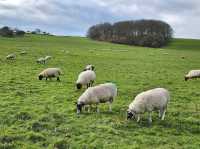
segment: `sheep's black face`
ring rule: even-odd
[[[127,112],[127,120],[130,119],[131,119],[135,116],[134,115],[132,112],[128,111]]]
[[[188,79],[188,77],[185,77],[185,81],[189,80]]]
[[[40,75],[38,76],[39,80],[42,80],[44,78],[42,77],[44,76]]]
[[[83,104],[77,104],[77,114],[81,113],[82,109],[82,107],[85,105]]]
[[[82,87],[82,86],[80,83],[76,84],[77,88],[77,89],[81,89]]]

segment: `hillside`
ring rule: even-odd
[[[60,149],[71,148],[104,148],[106,149],[121,148],[198,148],[200,145],[199,133],[200,135],[200,94],[199,90],[200,86],[200,79],[184,82],[184,75],[191,69],[200,69],[200,40],[175,39],[168,47],[160,49],[138,47],[122,45],[93,41],[86,38],[74,37],[66,37],[27,35],[25,37],[19,38],[0,38],[0,72],[1,76],[0,81],[0,148],[20,148],[18,149],[52,148],[56,147]],[[76,115],[76,107],[74,103],[84,90],[78,91],[75,88],[75,82],[78,75],[88,63],[95,64],[97,78],[95,84],[107,82],[115,82],[119,91],[117,99],[113,102],[113,111],[108,113],[108,104],[100,104],[100,113],[92,112],[89,113],[85,112],[79,116]],[[153,121],[152,126],[147,126],[147,114],[143,115],[140,123],[126,120],[126,111],[129,104],[138,93],[156,87],[165,87],[171,92],[171,98],[165,120],[163,121],[159,120],[156,112],[153,113]],[[37,76],[43,69],[49,67],[60,67],[64,73],[60,78],[62,82],[53,81],[38,80]],[[37,58],[48,55],[54,57],[44,65],[36,63]],[[8,61],[4,58],[11,53],[16,53],[17,57],[15,61]],[[28,55],[18,55],[21,50],[26,50]]]

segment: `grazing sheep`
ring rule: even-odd
[[[41,79],[46,78],[47,81],[48,77],[51,81],[51,78],[56,77],[58,82],[59,81],[60,81],[59,75],[61,75],[61,70],[58,68],[48,68],[44,70],[38,75],[39,80],[43,80]]]
[[[186,76],[185,74],[185,81],[189,80],[187,79],[200,78],[200,70],[191,70],[191,72],[190,70]]]
[[[21,50],[20,55],[24,55],[28,53],[26,51],[22,51]]]
[[[42,58],[38,58],[36,62],[40,64],[45,64],[46,62],[45,58],[41,57]]]
[[[167,105],[170,99],[170,97],[169,93],[166,89],[162,88],[154,88],[156,89],[149,90],[141,93],[136,96],[134,101],[129,105],[129,109],[127,111],[127,119],[136,118],[137,116],[137,122],[141,121],[140,120],[140,114],[147,112],[149,113],[148,120],[150,124],[152,122],[151,113],[152,111],[157,110],[159,111],[159,118],[160,116],[161,120],[164,120],[165,114],[167,107]]]
[[[45,56],[45,58],[43,59],[48,60],[52,58],[52,56],[51,56]]]
[[[111,111],[111,105],[114,99],[117,95],[117,88],[115,84],[111,83],[104,83],[106,84],[101,84],[93,87],[89,87],[79,98],[77,102],[77,114],[78,114],[82,111],[82,107],[86,106],[84,105],[89,105],[96,104],[97,110],[97,112],[99,112],[98,105],[100,103],[104,103],[108,102],[109,104],[109,111]]]
[[[16,55],[13,53],[6,56],[7,61],[8,60],[12,60],[16,59]]]
[[[80,73],[76,82],[76,85],[77,89],[81,89],[83,85],[84,86],[87,86],[87,88],[91,86],[92,86],[92,83],[93,85],[95,78],[96,80],[96,75],[94,71],[90,70],[85,70],[87,71],[84,71]]]
[[[93,70],[93,72],[95,67],[93,65],[89,64],[90,65],[87,65],[83,71],[89,70]]]

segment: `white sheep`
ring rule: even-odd
[[[52,56],[51,56],[45,56],[45,58],[43,59],[48,60],[52,58]]]
[[[61,75],[61,71],[60,68],[48,68],[44,70],[38,75],[39,80],[43,80],[41,79],[46,78],[47,81],[48,77],[51,81],[51,78],[56,77],[58,82],[59,81],[60,81],[59,75]]]
[[[96,80],[96,75],[94,71],[90,70],[85,70],[87,71],[84,71],[80,73],[76,82],[76,85],[77,89],[81,89],[83,85],[84,86],[87,86],[87,88],[91,86],[92,86],[92,83],[93,85],[95,78]]]
[[[96,104],[97,110],[97,112],[99,112],[98,105],[100,103],[104,103],[108,102],[109,104],[109,111],[111,111],[111,105],[113,101],[117,95],[117,88],[115,84],[111,83],[104,83],[106,84],[101,84],[93,87],[89,87],[78,99],[77,104],[77,114],[79,114],[84,106],[87,105],[89,105]]]
[[[191,72],[190,70],[186,76],[185,74],[185,81],[189,80],[187,79],[200,78],[200,70],[191,70]]]
[[[84,71],[89,70],[94,70],[95,67],[92,65],[91,64],[87,65],[84,69]]]
[[[20,55],[24,55],[28,53],[26,51],[22,51],[21,50]]]
[[[35,61],[40,64],[45,64],[46,62],[45,58],[41,57],[42,58],[39,58]]]
[[[16,59],[16,55],[13,53],[6,56],[7,61],[8,60],[12,60]]]
[[[136,118],[137,116],[137,122],[141,121],[140,120],[140,114],[142,114],[146,112],[148,112],[149,116],[148,117],[149,124],[150,123],[152,122],[151,113],[152,111],[157,110],[159,111],[159,118],[160,116],[161,120],[164,120],[165,114],[167,107],[167,105],[170,99],[169,91],[163,88],[154,88],[156,89],[149,90],[141,93],[136,96],[133,102],[129,105],[129,109],[127,111],[127,119]]]

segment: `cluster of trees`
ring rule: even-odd
[[[46,35],[50,35],[50,33],[43,31],[39,30],[41,29],[36,29],[33,31],[28,31],[26,32],[22,30],[20,30],[16,28],[11,28],[7,26],[3,26],[5,27],[0,28],[0,36],[5,37],[20,37],[25,35],[25,33],[32,34],[37,34]]]
[[[43,31],[40,29],[36,29],[33,31],[27,31],[27,33],[36,34],[46,35],[50,35],[50,33]]]
[[[3,26],[5,27],[0,28],[0,36],[5,37],[11,37],[20,36],[24,36],[25,32],[23,30],[15,29],[17,28],[13,29],[9,28],[8,26]]]
[[[95,40],[112,42],[115,43],[126,44],[143,46],[148,47],[160,47],[165,45],[169,42],[173,35],[173,30],[170,25],[165,22],[157,20],[137,20],[135,21],[127,21],[117,22],[113,24],[109,23],[104,23],[95,25],[89,28],[87,33],[87,37],[88,37]]]

